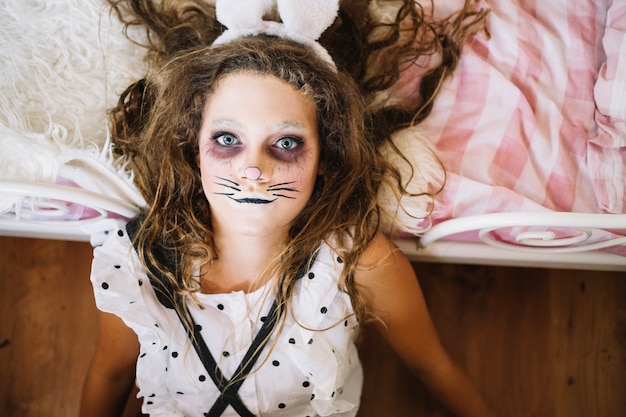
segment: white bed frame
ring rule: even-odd
[[[0,180],[0,195],[13,196],[18,197],[21,205],[15,204],[13,209],[0,215],[0,235],[22,237],[77,241],[90,241],[90,233],[104,220],[117,217],[126,218],[131,218],[136,215],[138,208],[124,200],[79,188],[69,186],[45,183]],[[95,210],[99,215],[85,220],[68,220],[64,219],[70,212],[70,204],[78,204]]]
[[[609,230],[626,235],[626,214],[597,214],[540,212],[486,214],[449,220],[434,226],[419,238],[396,239],[396,243],[412,261],[573,269],[626,271],[626,257],[613,254],[602,249],[626,245],[626,236],[604,239],[597,236]],[[51,184],[0,180],[0,195],[16,196],[21,203],[0,216],[0,235],[78,241],[89,241],[91,232],[98,228],[102,221],[115,217],[132,218],[137,212],[137,207],[123,200],[86,190],[68,186]],[[506,244],[493,239],[490,234],[497,229],[528,226],[549,227],[560,227],[579,230],[578,236],[560,239],[547,231],[522,231],[514,237],[518,244]],[[96,211],[99,215],[87,220],[63,220],[68,214],[72,203],[88,207]],[[450,239],[452,235],[476,230],[482,242],[468,242]],[[43,215],[47,220],[36,219]]]
[[[626,214],[599,214],[548,212],[509,212],[486,214],[448,220],[433,227],[418,239],[402,239],[395,241],[411,260],[419,261],[493,265],[556,268],[566,269],[626,271],[626,257],[610,253],[601,249],[626,245],[626,236],[605,239],[596,237],[602,232],[609,230],[626,234]],[[489,236],[491,232],[502,228],[535,227],[559,227],[578,230],[580,233],[574,237],[559,239],[550,231],[521,232],[514,237],[518,244],[508,244],[495,240]],[[477,231],[481,242],[467,242],[446,238],[462,232]]]

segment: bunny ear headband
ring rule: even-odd
[[[262,34],[289,39],[309,47],[334,68],[335,64],[326,49],[317,42],[322,33],[332,24],[337,15],[339,7],[339,0],[216,0],[216,12],[217,20],[228,28],[214,41],[214,45],[229,43],[240,38]],[[263,20],[263,16],[272,10],[276,6],[282,22]]]

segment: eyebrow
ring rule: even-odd
[[[213,125],[223,126],[230,127],[239,127],[241,126],[237,123],[231,120],[225,119],[215,119],[217,120],[212,120],[211,123]]]
[[[305,129],[306,127],[307,126],[303,123],[295,121],[286,121],[273,126],[272,130],[275,131],[280,131],[282,130],[295,128],[298,129]]]
[[[306,129],[306,125],[304,123],[297,121],[285,121],[272,126],[271,129],[274,132],[279,132],[283,130],[296,129]],[[236,128],[241,128],[242,126],[238,123],[232,120],[226,119],[217,119],[210,122],[215,126],[220,126]]]

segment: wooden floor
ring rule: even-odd
[[[626,276],[620,273],[428,264],[415,265],[432,314],[445,344],[453,356],[468,370],[499,415],[513,417],[626,417]],[[92,248],[86,243],[66,242],[0,237],[0,417],[65,417],[76,416],[82,382],[93,350],[96,333],[96,311],[88,278]],[[361,348],[366,374],[366,384],[360,417],[449,416],[407,372],[375,333],[368,333]]]

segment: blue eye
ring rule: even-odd
[[[213,135],[213,137],[212,137],[219,145],[223,146],[228,147],[236,145],[240,143],[237,137],[231,134],[227,133],[220,133]]]
[[[292,150],[302,145],[303,143],[302,141],[296,138],[290,137],[280,138],[276,143],[276,146],[281,149],[284,150]]]

